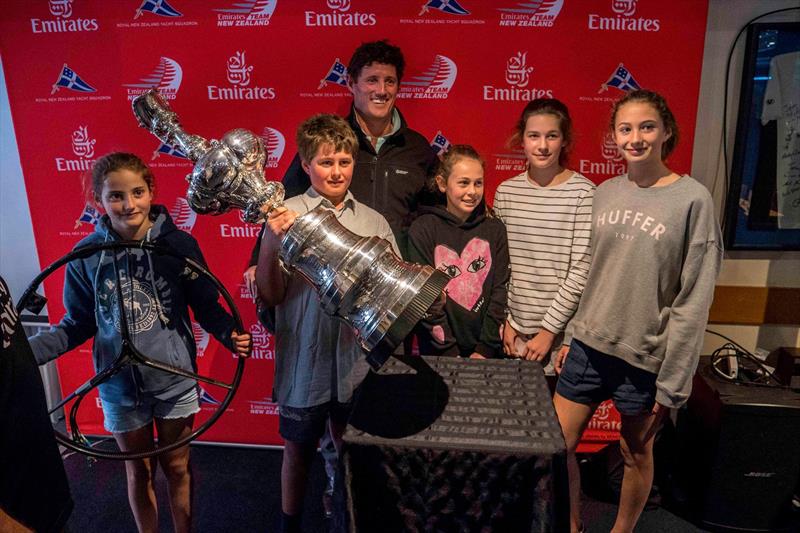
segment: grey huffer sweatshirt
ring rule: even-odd
[[[604,353],[621,358],[633,366],[657,374],[657,402],[669,407],[679,407],[688,399],[693,375],[697,365],[715,284],[722,258],[722,240],[719,226],[715,219],[711,196],[704,186],[686,175],[668,186],[641,188],[622,175],[604,182],[596,189],[592,219],[592,263],[588,280],[577,311],[569,327],[573,337]]]

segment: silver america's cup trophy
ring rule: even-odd
[[[377,237],[361,237],[342,226],[331,211],[320,206],[296,219],[282,240],[280,258],[285,267],[296,270],[316,289],[325,312],[344,321],[354,329],[371,367],[378,369],[435,302],[450,279],[447,275],[431,267],[404,262],[393,251],[389,242]],[[245,129],[235,129],[228,132],[219,141],[185,133],[176,115],[156,90],[152,89],[133,99],[132,107],[139,124],[167,144],[180,150],[196,164],[188,176],[187,200],[194,211],[204,214],[221,214],[233,208],[243,209],[243,219],[254,223],[263,222],[270,210],[283,205],[284,191],[282,184],[264,179],[265,148],[260,137]]]
[[[228,132],[219,140],[208,141],[200,136],[186,133],[168,104],[155,89],[150,89],[133,100],[132,107],[139,124],[168,145],[181,150],[195,165],[192,173],[187,176],[188,183],[187,200],[194,211],[203,214],[222,214],[233,208],[243,209],[243,220],[254,223],[263,222],[269,210],[282,204],[285,190],[280,182],[266,182],[263,175],[266,152],[261,138],[246,129],[235,129]]]

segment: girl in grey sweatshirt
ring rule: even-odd
[[[621,448],[625,462],[621,499],[613,531],[632,531],[649,495],[653,476],[652,445],[661,417],[671,408],[682,406],[688,398],[722,256],[722,240],[709,191],[690,176],[674,174],[663,161],[676,146],[678,134],[677,124],[663,97],[648,90],[631,91],[614,105],[611,127],[616,144],[628,163],[628,173],[603,182],[595,191],[592,221],[592,263],[582,299],[567,332],[573,338],[568,352],[562,349],[555,367],[561,371],[554,402],[567,444],[570,479],[571,520],[573,532],[582,530],[579,509],[580,480],[574,453],[582,432],[600,402],[611,397],[622,416]]]

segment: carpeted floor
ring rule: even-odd
[[[280,505],[280,477],[281,450],[194,445],[191,452],[191,460],[194,477],[194,524],[196,532],[270,532],[278,530]],[[75,454],[64,460],[75,504],[75,508],[68,524],[68,533],[136,533],[135,523],[127,502],[124,463],[116,461],[89,462],[85,457]],[[326,531],[321,502],[324,477],[322,461],[318,458],[313,465],[311,486],[307,498],[304,529],[308,531]],[[172,531],[164,477],[159,473],[157,480],[157,498],[159,502],[159,522],[161,531]]]
[[[196,532],[278,532],[280,501],[280,474],[281,450],[194,445],[191,452],[194,481],[194,524]],[[136,529],[127,501],[125,489],[125,472],[123,463],[114,461],[89,462],[85,457],[74,454],[65,459],[65,463],[75,504],[75,508],[68,524],[68,533],[135,533]],[[303,530],[310,532],[324,532],[328,530],[321,503],[324,476],[322,460],[318,456],[312,468],[310,490],[307,494]],[[640,533],[671,532],[677,533],[703,531],[662,508],[645,511],[636,530]],[[583,508],[588,532],[610,531],[616,511],[615,505],[587,498]],[[160,531],[172,531],[163,476],[158,477],[157,495],[160,505]]]

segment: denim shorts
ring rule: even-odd
[[[349,417],[354,402],[341,403],[337,401],[331,401],[315,406],[302,408],[285,406],[279,406],[279,433],[285,440],[298,443],[317,443],[324,433],[329,418],[335,422],[345,424]]]
[[[635,367],[621,359],[596,350],[577,340],[573,340],[557,383],[556,392],[565,398],[574,402],[588,405],[598,404],[611,397],[616,408],[621,414],[631,416],[650,413],[655,403],[656,389],[656,374]]]
[[[150,397],[140,398],[136,406],[123,406],[118,404],[102,401],[102,406],[104,414],[104,428],[111,433],[123,433],[135,430],[153,423],[154,418],[165,419],[176,419],[188,417],[200,411],[197,387],[193,387],[183,393],[167,400],[160,400]]]

